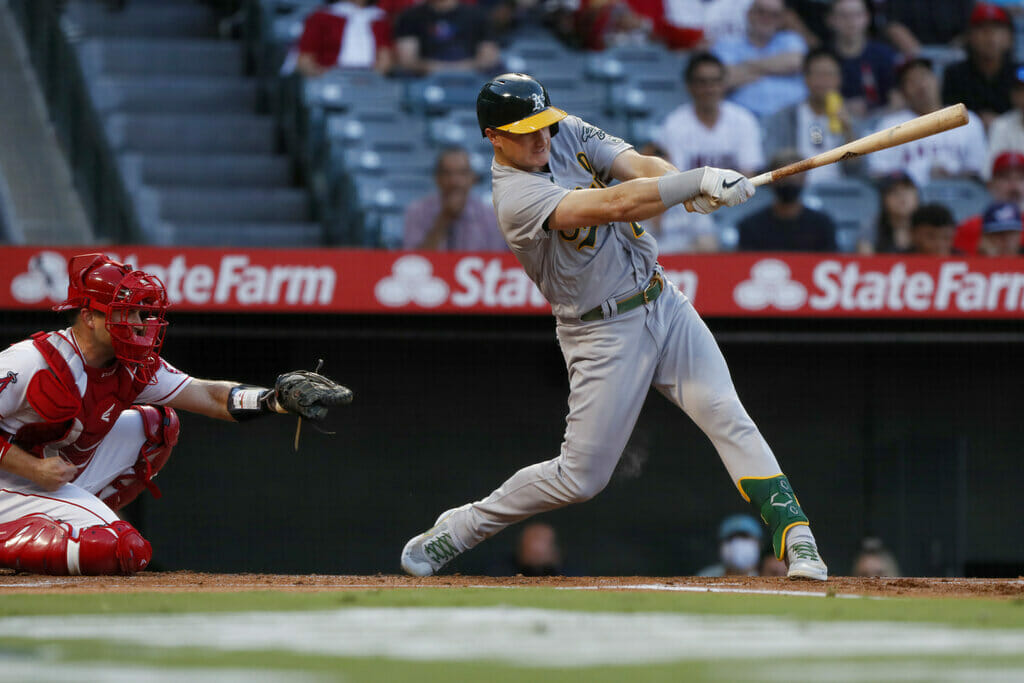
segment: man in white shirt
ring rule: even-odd
[[[905,171],[919,187],[924,187],[933,178],[982,178],[987,158],[986,136],[982,122],[975,113],[969,111],[969,121],[967,125],[871,154],[867,156],[868,170],[872,176],[881,177],[899,171]],[[916,58],[904,63],[898,75],[898,86],[908,107],[881,118],[877,130],[882,130],[908,121],[941,108],[939,83],[929,59]]]
[[[679,107],[669,114],[655,135],[655,142],[667,152],[671,163],[679,169],[689,169],[707,165],[722,168],[734,168],[749,176],[761,170],[764,165],[760,127],[755,116],[739,105],[724,100],[725,92],[725,66],[717,57],[709,53],[698,53],[691,58],[684,72],[684,79],[693,101]]]

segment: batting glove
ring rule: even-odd
[[[709,203],[733,207],[744,202],[754,195],[756,188],[746,177],[736,171],[709,167],[705,167],[700,186],[701,194],[694,201],[695,210],[700,200],[704,194],[713,201]],[[697,210],[701,213],[707,212]]]
[[[722,206],[716,200],[705,194],[700,194],[690,200],[686,201],[684,205],[687,211],[702,214],[710,214]]]

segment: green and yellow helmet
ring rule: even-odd
[[[517,134],[530,133],[551,126],[551,136],[557,134],[559,121],[567,116],[566,112],[551,105],[550,98],[546,89],[540,82],[528,75],[520,73],[507,73],[498,76],[487,82],[482,88],[477,99],[477,116],[482,136],[487,128],[491,128]]]

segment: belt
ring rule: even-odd
[[[655,274],[647,288],[630,297],[616,302],[617,310],[619,313],[623,313],[648,303],[655,301],[663,290],[663,281],[660,274]],[[604,311],[600,305],[581,315],[581,320],[588,321],[601,320],[605,318]]]

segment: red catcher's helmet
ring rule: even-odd
[[[105,325],[110,335],[116,357],[147,382],[153,381],[160,349],[166,329],[165,313],[169,306],[164,285],[160,279],[97,253],[74,256],[68,262],[69,285],[67,299],[53,309],[57,311],[84,308],[96,310],[105,315]],[[138,321],[130,319],[134,312],[138,313]]]

